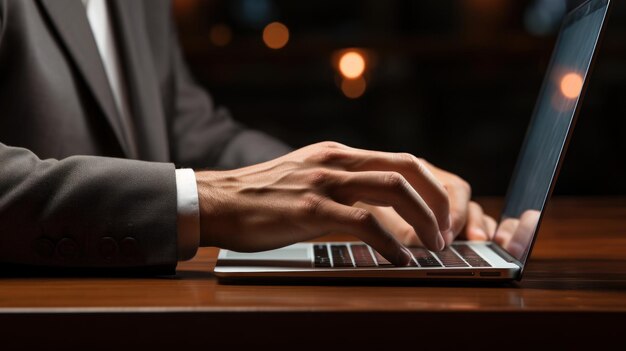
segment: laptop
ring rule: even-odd
[[[509,281],[521,279],[535,240],[546,204],[551,194],[578,114],[597,46],[604,27],[610,0],[589,0],[568,13],[563,22],[510,183],[495,236],[491,241],[456,241],[439,253],[419,247],[408,248],[414,256],[407,267],[394,266],[371,247],[362,242],[340,242],[300,243],[274,250],[255,253],[244,253],[227,250],[220,250],[214,273],[222,281],[236,281],[242,279],[342,279],[453,280]]]

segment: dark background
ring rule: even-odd
[[[413,153],[462,176],[470,182],[476,195],[503,195],[525,132],[564,12],[582,2],[567,0],[370,0],[366,1],[196,0],[175,0],[174,7],[184,52],[196,79],[211,92],[218,104],[228,107],[240,122],[272,134],[297,147],[324,140],[334,140],[356,147]],[[590,82],[576,130],[556,190],[557,194],[598,195],[626,194],[624,154],[626,126],[626,1],[614,1],[606,32]],[[347,98],[338,86],[340,79],[332,59],[340,49],[358,47],[368,53],[367,90],[357,99]],[[286,47],[277,50],[266,47],[262,39],[263,28],[272,21],[280,21],[289,28],[290,37]],[[232,36],[226,45],[216,45],[210,38],[210,30],[217,24],[230,28]]]

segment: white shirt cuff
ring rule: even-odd
[[[192,169],[175,169],[176,176],[177,198],[177,215],[178,255],[178,260],[188,260],[194,257],[199,246],[200,238],[200,219],[198,193],[195,174]]]

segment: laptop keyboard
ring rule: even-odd
[[[434,252],[441,262],[445,267],[468,267],[469,265],[465,263],[463,259],[452,250],[450,248],[446,248],[446,249],[440,252]]]
[[[452,246],[458,253],[470,266],[475,267],[491,267],[491,265],[487,262],[470,247],[468,245],[456,244]]]
[[[355,245],[350,247],[353,254],[354,262],[357,267],[376,267],[377,265],[376,261],[375,261],[370,252],[368,247],[365,245]],[[379,259],[378,262],[382,262]]]
[[[441,265],[437,259],[433,256],[429,250],[422,248],[409,248],[409,250],[412,254],[415,260],[416,260],[420,267],[441,267]]]
[[[332,262],[334,267],[354,267],[354,265],[350,254],[349,249],[346,245],[331,245]]]
[[[315,267],[327,268],[382,267],[393,267],[395,266],[377,252],[364,244],[314,244]],[[455,244],[440,252],[432,252],[423,248],[408,248],[413,256],[409,266],[416,267],[491,267],[491,265],[487,262],[469,246],[464,244]]]

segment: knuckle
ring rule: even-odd
[[[325,169],[314,169],[316,170],[312,170],[308,176],[308,184],[315,188],[322,187],[328,184],[331,177],[331,175],[329,171]]]
[[[420,174],[425,175],[430,175],[428,177],[431,181],[432,187],[434,191],[433,194],[438,203],[442,205],[446,209],[448,205],[448,192],[444,184],[442,184],[442,181],[436,177],[434,175],[428,168],[428,163],[423,159],[415,157],[411,155],[413,159],[413,165],[415,170]]]
[[[370,212],[364,209],[359,208],[355,208],[353,213],[352,214],[352,219],[353,223],[357,225],[360,228],[368,228],[372,226],[375,220],[374,215]]]
[[[417,163],[420,167],[422,167],[426,169],[433,167],[434,167],[430,162],[425,159],[420,157],[416,157],[415,159]]]
[[[418,158],[413,155],[409,153],[398,153],[397,156],[403,166],[403,168],[410,170],[412,172],[416,171],[419,173],[423,173],[424,171],[424,167]]]
[[[336,149],[331,148],[329,149],[323,149],[318,152],[316,156],[316,161],[322,164],[333,164],[340,160],[344,159],[345,154],[341,152]]]
[[[343,145],[337,142],[331,141],[324,141],[317,144],[320,148],[326,149],[341,148]]]
[[[303,197],[298,208],[300,213],[306,216],[314,215],[318,213],[320,207],[324,201],[324,197],[314,194],[308,194]]]
[[[398,153],[397,156],[402,162],[412,167],[419,166],[419,162],[417,158],[411,154],[409,153]]]
[[[471,194],[472,191],[471,186],[467,181],[457,176],[457,181],[460,187],[465,191]]]
[[[421,172],[419,173],[423,173],[430,172],[428,169],[426,161],[423,159],[415,157],[413,157],[413,164],[417,171]]]
[[[407,182],[406,180],[400,173],[396,172],[388,172],[384,180],[385,186],[395,191],[402,191],[407,189]]]

